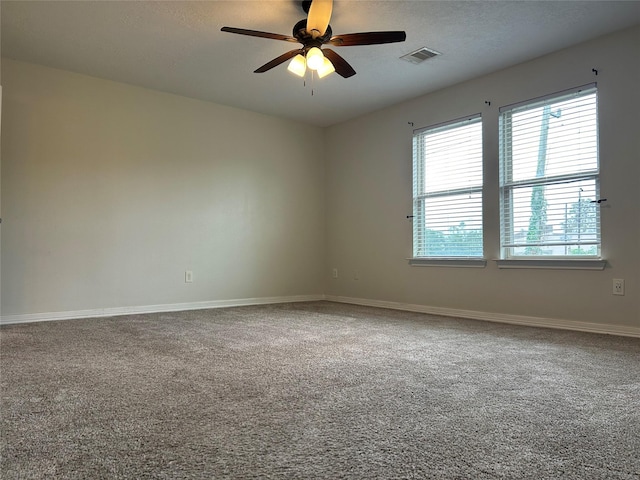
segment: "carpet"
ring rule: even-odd
[[[4,479],[487,479],[640,479],[640,339],[517,326],[326,302],[311,302],[11,325],[0,327],[0,470]]]

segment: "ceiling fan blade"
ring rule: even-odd
[[[278,34],[258,31],[225,26],[221,28],[221,31],[225,32],[238,34],[257,37],[294,42],[299,42],[296,38],[289,36]]]
[[[308,13],[307,24],[307,31],[315,38],[324,35],[330,22],[332,12],[333,0],[312,0]],[[315,36],[313,33],[314,30],[318,32]]]
[[[327,42],[337,47],[342,46],[372,45],[379,44],[402,42],[406,40],[406,32],[402,31],[385,31],[381,32],[368,32],[347,34],[335,35]]]
[[[326,57],[330,60],[334,67],[336,72],[344,78],[348,78],[356,74],[355,70],[351,66],[347,61],[338,54],[331,49],[323,48],[322,51]]]
[[[300,49],[296,49],[285,53],[274,59],[262,66],[255,70],[254,73],[263,73],[283,63],[289,59],[292,58],[298,54],[304,51]]]

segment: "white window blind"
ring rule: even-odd
[[[432,258],[465,257],[483,257],[482,206],[482,126],[480,115],[414,131],[413,140],[413,256]]]
[[[595,84],[574,90],[500,109],[500,161],[502,258],[525,257],[600,257],[600,248],[599,175],[598,146],[597,93]]]

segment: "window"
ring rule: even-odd
[[[482,169],[482,129],[481,116],[477,116],[414,131],[413,141],[413,258],[483,258],[482,191],[483,178]]]
[[[597,92],[595,84],[571,91],[500,109],[500,163],[501,241],[502,258],[599,258],[600,252],[599,174],[597,121]]]

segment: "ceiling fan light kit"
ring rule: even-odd
[[[402,42],[406,40],[406,33],[402,31],[368,32],[336,35],[332,35],[332,30],[329,24],[332,12],[333,0],[314,0],[310,2],[307,0],[302,2],[303,9],[308,12],[308,17],[296,23],[293,29],[293,36],[284,35],[224,26],[221,31],[225,32],[297,43],[302,44],[302,48],[289,51],[253,71],[257,73],[263,73],[289,60],[288,70],[298,76],[303,77],[308,69],[317,73],[318,77],[322,78],[334,72],[345,78],[353,76],[356,72],[347,61],[334,51],[328,48],[322,49],[323,45],[328,44],[337,47],[380,44]]]
[[[318,78],[323,78],[332,73],[335,72],[335,68],[331,61],[320,52],[321,57],[321,61],[318,61],[319,66],[315,69],[316,63],[312,66],[309,60],[309,53],[306,59],[302,54],[298,54],[292,59],[287,68],[291,72],[300,77],[304,77],[307,70],[307,66],[310,70],[315,70]],[[316,59],[312,53],[311,57],[311,61],[315,63]]]
[[[306,60],[304,56],[298,53],[291,61],[288,66],[287,69],[291,72],[300,77],[304,77],[306,70]]]
[[[324,60],[322,65],[317,69],[317,73],[319,78],[323,78],[328,75],[334,72],[335,72],[335,68],[331,61],[328,58],[324,57]]]
[[[318,70],[324,63],[324,56],[319,47],[313,47],[308,50],[306,57],[308,69],[309,68],[312,70]]]

